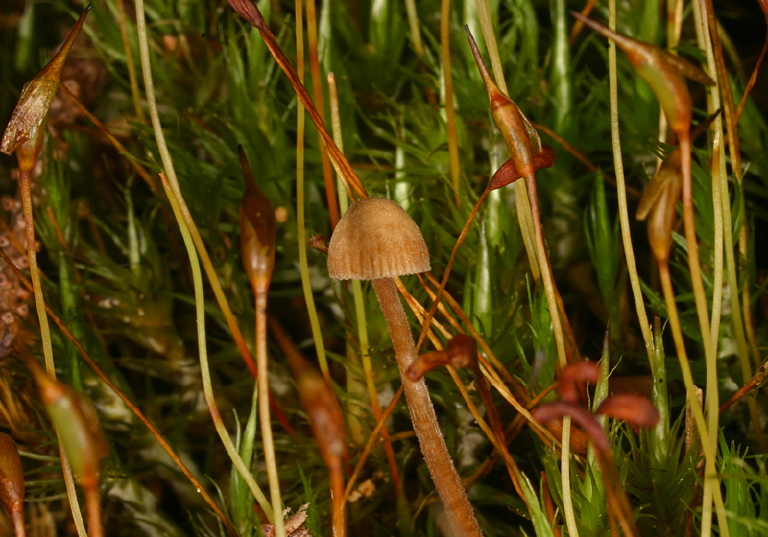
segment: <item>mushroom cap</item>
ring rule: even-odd
[[[379,198],[364,198],[352,204],[338,223],[331,238],[328,250],[328,270],[331,278],[343,280],[373,280],[429,271],[431,269],[428,249],[418,226],[405,211],[395,201]]]

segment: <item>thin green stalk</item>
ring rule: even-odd
[[[233,314],[217,273],[214,267],[198,229],[184,200],[174,171],[166,170],[169,181],[178,201],[181,212],[196,247],[212,290],[244,362],[254,377],[256,376],[256,366],[240,329]],[[147,79],[147,71],[144,67],[144,58],[143,53],[141,59],[143,72],[148,98],[148,105],[156,107],[156,100],[154,94],[154,85],[151,78]],[[139,166],[132,159],[131,161],[137,171],[145,180],[154,192],[157,186],[153,179]],[[162,147],[158,141],[158,148],[161,156],[168,151],[163,137]],[[280,413],[278,417],[288,431],[293,430]],[[113,142],[118,150],[122,152],[126,151],[117,140],[113,138]],[[93,116],[88,116],[99,127],[99,122]],[[140,39],[139,46],[141,51],[142,44]],[[82,112],[89,114],[83,107]],[[140,25],[145,26],[143,20]],[[150,86],[152,90],[150,97]]]
[[[441,24],[440,29],[442,74],[443,74],[442,84],[444,92],[445,115],[451,179],[456,205],[459,206],[461,201],[460,188],[460,168],[453,84],[451,64],[450,39],[450,27],[451,19],[450,14],[451,0],[442,0],[441,7]]]
[[[41,338],[44,354],[46,371],[55,381],[56,373],[45,301],[42,291],[35,246],[36,242],[31,193],[31,173],[37,158],[19,159],[19,185],[22,202],[29,267],[38,318],[41,331]],[[59,431],[56,430],[57,438],[62,466],[62,472],[73,518],[79,537],[85,537],[86,533],[82,515],[77,497],[74,477],[62,445]]]
[[[571,420],[571,416],[564,416],[563,420],[561,440],[561,479],[563,506],[563,514],[569,534],[574,537],[579,536],[573,504],[570,481],[570,463],[571,455],[570,450]]]
[[[619,218],[623,244],[631,286],[635,303],[635,307],[648,358],[649,364],[653,364],[653,339],[646,311],[636,265],[635,257],[630,228],[626,186],[621,149],[618,110],[618,97],[616,67],[616,47],[614,41],[609,39],[609,76],[611,135],[617,191]],[[615,0],[610,0],[609,5],[609,27],[613,30],[616,24]]]
[[[715,131],[712,143],[713,160],[712,171],[713,202],[715,210],[715,290],[712,308],[712,322],[718,321],[716,325],[708,326],[706,299],[700,271],[691,199],[690,215],[686,217],[687,208],[686,171],[688,175],[687,184],[690,189],[690,145],[688,151],[687,171],[685,157],[683,153],[683,195],[685,228],[694,293],[704,344],[707,367],[707,389],[706,404],[708,412],[708,427],[711,457],[707,457],[703,499],[702,525],[701,536],[708,536],[711,531],[711,513],[706,517],[710,499],[714,499],[717,515],[720,535],[728,537],[729,531],[716,464],[719,424],[719,391],[716,350],[718,341],[720,311],[722,307],[721,295],[723,263],[722,255],[723,241],[723,212],[720,190],[725,174],[725,155],[722,143],[723,137],[722,118],[718,115],[712,127]],[[706,0],[702,0],[699,4],[694,4],[694,15],[698,26],[697,35],[701,35],[700,44],[704,45],[710,74],[718,84],[709,96],[712,111],[720,108],[719,88],[720,88],[709,29]],[[684,140],[681,139],[681,151]],[[733,287],[732,294],[737,291]],[[706,337],[710,333],[710,339]]]
[[[415,0],[405,0],[406,10],[409,27],[409,30],[414,50],[419,58],[423,58],[424,54],[424,48],[422,42],[418,18],[418,14]]]
[[[229,456],[267,516],[271,521],[275,516],[271,507],[239,455],[222,421],[213,396],[207,358],[207,344],[205,336],[204,296],[198,256],[179,202],[181,195],[177,194],[178,184],[172,160],[164,136],[158,112],[150,63],[148,38],[144,13],[144,0],[136,0],[137,25],[142,69],[151,119],[156,138],[158,149],[165,171],[160,177],[177,220],[189,257],[193,280],[196,309],[199,351],[203,381],[204,395],[212,416],[213,423]]]
[[[712,349],[712,360],[707,362],[707,391],[706,400],[708,427],[712,449],[716,453],[717,447],[719,424],[719,388],[715,350],[718,345],[722,306],[724,261],[723,256],[723,214],[722,185],[725,173],[725,154],[723,144],[723,135],[721,115],[718,116],[713,125],[715,133],[712,139],[712,150],[713,154],[711,167],[712,179],[712,197],[714,213],[714,257],[712,313],[709,335]],[[712,103],[719,101],[716,90],[709,94]],[[716,475],[712,477],[712,487],[719,487],[720,480]],[[730,292],[732,297],[738,297],[738,293]],[[723,517],[718,510],[718,518]],[[736,314],[739,312],[737,304]],[[724,519],[720,519],[721,526]],[[727,535],[727,530],[722,533]]]
[[[669,400],[667,386],[667,373],[660,320],[658,316],[654,319],[654,359],[652,363],[652,373],[654,384],[651,397],[652,402],[658,411],[660,418],[658,423],[652,432],[651,449],[660,468],[664,468],[670,456],[669,448],[670,444],[670,421]]]
[[[87,537],[84,520],[82,515],[74,479],[69,461],[64,452],[58,430],[57,433],[57,441],[59,446],[60,458],[67,496],[72,514],[77,533],[79,537]]]
[[[256,358],[259,373],[256,381],[258,392],[258,403],[265,463],[269,485],[273,514],[273,523],[275,527],[275,533],[277,537],[286,537],[286,530],[282,514],[283,508],[280,490],[279,478],[272,427],[269,400],[269,380],[267,342],[267,304],[269,281],[264,285],[253,285],[255,301]]]
[[[719,153],[718,167],[721,196],[723,229],[722,234],[724,239],[732,323],[736,340],[743,384],[748,382],[752,373],[745,327],[749,319],[742,319],[742,308],[739,301],[738,280],[737,276],[739,267],[735,264],[731,204],[724,155],[722,149]],[[737,120],[734,116],[734,108],[733,97],[723,57],[722,46],[716,27],[717,23],[714,15],[711,1],[706,3],[707,11],[707,21],[712,41],[712,59],[708,54],[708,67],[711,72],[715,72],[719,85],[723,92],[725,118],[730,136],[728,145],[730,152],[732,168],[737,180],[737,187],[743,197],[743,176]],[[768,447],[760,422],[760,418],[755,400],[750,397],[747,401],[754,437],[761,451],[765,451]],[[747,258],[747,222],[743,220],[739,238],[739,246],[740,254]],[[743,289],[744,310],[749,313],[749,284],[745,281]],[[714,91],[709,106],[709,113],[719,109],[719,96]],[[713,127],[718,133],[723,131],[719,115]],[[712,324],[713,332],[716,325],[713,318]],[[717,66],[713,70],[713,61]]]
[[[572,94],[570,64],[570,49],[568,43],[565,2],[564,0],[550,0],[550,7],[553,20],[554,38],[552,49],[552,60],[551,83],[555,107],[555,121],[552,129],[562,134],[564,129],[567,125],[567,119],[572,111]]]
[[[41,285],[40,272],[38,266],[35,246],[36,242],[31,193],[31,169],[20,169],[19,185],[23,210],[30,276],[33,286],[35,303],[39,321],[41,342],[42,342],[45,364],[47,373],[55,380],[56,374],[49,326],[45,306],[45,301]]]
[[[371,359],[367,320],[361,281],[357,280],[350,280],[352,290],[358,334],[359,352],[362,364],[364,376],[373,415],[378,422],[381,418],[382,412],[378,397]],[[335,143],[343,154],[343,139],[341,129],[337,89],[333,73],[329,73],[328,77],[331,114],[332,133]],[[399,491],[400,478],[394,451],[386,424],[381,431],[385,453],[388,461],[394,489]],[[341,181],[339,178],[339,199],[340,213],[343,217],[349,207],[349,200],[345,190],[341,186]]]
[[[272,508],[240,456],[224,424],[217,406],[213,392],[207,354],[207,346],[205,326],[204,295],[198,256],[188,228],[181,213],[178,201],[168,178],[165,173],[161,172],[160,177],[177,221],[189,258],[193,281],[196,315],[197,332],[204,396],[210,411],[214,426],[230,458],[269,520],[273,521],[275,516]],[[153,124],[157,117],[155,108],[150,102],[150,114]],[[139,4],[144,0],[137,0],[137,10]],[[155,132],[162,132],[158,128]]]
[[[297,105],[296,163],[296,186],[297,238],[302,290],[308,313],[315,348],[320,369],[326,381],[330,383],[330,374],[319,319],[312,289],[307,256],[307,245],[305,217],[305,192],[304,151],[305,109],[300,101]],[[301,0],[296,0],[295,5],[296,23],[295,21],[297,52],[297,70],[299,79],[303,84],[304,68],[304,48]]]
[[[539,212],[536,179],[535,174],[525,174],[525,188],[515,192],[520,224],[534,277],[538,280],[534,259],[538,261],[537,266],[546,295],[557,345],[560,366],[565,367],[566,363],[565,342],[554,280],[545,245]],[[564,417],[563,424],[561,462],[561,473],[564,516],[569,532],[573,537],[578,537],[578,532],[571,494],[570,477],[570,417]],[[501,90],[506,94],[508,91],[505,84],[491,22],[487,0],[478,0],[478,13],[491,60],[494,75]],[[515,188],[519,188],[522,183],[517,182]]]
[[[333,72],[329,72],[327,77],[329,96],[329,102],[331,117],[331,133],[337,146],[342,153],[344,152],[338,97],[338,90],[334,74]],[[346,194],[346,192],[340,175],[337,179],[338,200],[340,209],[340,217],[346,212],[349,206],[349,198]]]
[[[126,58],[126,66],[128,73],[132,100],[137,119],[139,123],[144,124],[146,120],[139,92],[138,79],[136,74],[132,50],[132,46],[129,35],[127,25],[128,18],[126,13],[124,0],[116,0],[116,4],[118,12],[118,23],[120,30],[123,47]]]

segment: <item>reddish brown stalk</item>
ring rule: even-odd
[[[401,385],[393,396],[389,404],[383,412],[376,425],[372,431],[368,441],[359,455],[358,461],[348,481],[344,494],[344,503],[346,504],[352,488],[364,466],[377,438],[385,423],[393,412],[403,393],[403,385]],[[395,436],[390,436],[386,442],[390,443],[394,440]]]
[[[425,460],[444,506],[446,515],[457,534],[469,537],[482,535],[463,486],[444,441],[426,385],[423,379],[417,382],[404,381],[403,386],[414,426]],[[417,356],[416,350],[394,280],[390,278],[373,280],[373,286],[388,325],[401,375],[406,380],[408,369]]]
[[[519,471],[516,462],[508,451],[505,436],[505,432],[500,420],[487,383],[478,364],[478,351],[475,339],[464,334],[458,334],[449,340],[445,349],[433,351],[420,356],[412,363],[408,370],[408,377],[413,381],[419,381],[424,374],[432,369],[443,366],[450,366],[454,369],[468,367],[473,370],[477,387],[487,411],[492,433],[495,438],[490,438],[491,442],[504,459],[517,493],[526,505],[528,503],[519,481]],[[419,314],[423,315],[425,313],[422,308]],[[453,374],[454,381],[459,378]]]
[[[310,69],[314,96],[314,100],[318,105],[317,109],[320,119],[324,121],[324,102],[322,84],[322,79],[318,54],[317,17],[316,18],[315,0],[306,0],[307,29]],[[335,228],[339,218],[339,208],[334,179],[328,154],[324,152],[321,154],[326,200],[328,206],[331,229]],[[323,138],[318,129],[318,140],[322,144]]]
[[[274,264],[275,219],[273,210],[269,201],[260,189],[256,186],[249,163],[241,145],[238,152],[245,179],[245,193],[242,200],[240,215],[242,257],[254,293],[256,322],[259,327],[256,333],[258,346],[265,350],[266,340],[261,341],[261,337],[266,337],[266,319],[259,318],[261,308],[258,304],[263,303],[266,309],[266,295],[270,285]],[[276,417],[291,434],[293,430],[270,392],[266,390],[270,407],[275,413]],[[253,376],[258,381],[259,374],[257,370]]]
[[[344,155],[338,148],[326,128],[323,120],[314,105],[311,98],[292,65],[282,51],[257,6],[249,0],[227,0],[230,6],[251,25],[259,31],[264,41],[278,64],[287,76],[295,91],[321,136],[328,155],[338,174],[344,183],[351,199],[368,197],[367,192]]]
[[[202,484],[189,470],[183,463],[170,445],[158,430],[132,401],[122,393],[100,368],[83,346],[51,308],[46,305],[46,311],[49,316],[59,328],[64,336],[77,348],[84,360],[104,384],[110,388],[136,416],[155,438],[163,449],[200,494],[203,499],[220,519],[230,536],[237,537],[237,533],[228,520],[224,513],[207,492]],[[7,263],[24,287],[32,292],[32,284],[18,268],[2,249],[0,249],[0,257]]]
[[[344,537],[347,533],[344,504],[344,492],[345,488],[344,465],[347,458],[346,431],[343,413],[332,387],[328,384],[319,371],[309,363],[279,323],[271,316],[269,320],[269,328],[287,359],[297,383],[298,393],[309,420],[320,453],[328,469],[331,488],[333,520],[332,524],[334,537]]]
[[[485,65],[475,42],[468,28],[465,28],[472,52],[489,96],[492,117],[505,142],[517,169],[525,180],[532,217],[536,247],[537,260],[541,271],[543,284],[548,301],[553,328],[557,342],[560,365],[564,367],[568,360],[563,334],[571,334],[568,319],[561,310],[561,300],[554,280],[544,239],[539,208],[537,191],[535,154],[542,151],[540,139],[536,131],[514,102],[505,95],[496,84]],[[570,350],[568,354],[577,355],[575,342],[569,340]]]
[[[41,333],[46,334],[48,330],[47,321],[45,317],[45,301],[43,297],[36,253],[36,239],[31,191],[31,174],[43,141],[43,135],[41,131],[36,137],[25,142],[16,150],[19,166],[19,186],[24,218],[27,255],[30,274],[33,285],[33,291]],[[43,337],[43,345],[46,369],[52,376],[56,375],[50,339]]]
[[[722,412],[729,408],[745,395],[759,388],[768,381],[768,357],[758,369],[751,380],[734,393],[730,399],[721,405],[719,411]]]
[[[550,521],[550,526],[552,530],[553,537],[561,537],[561,533],[557,521],[557,514],[548,483],[545,470],[540,472],[541,486],[542,488],[541,493],[547,517]]]
[[[272,506],[275,512],[274,522],[278,529],[276,534],[280,535],[283,523],[280,512],[281,500],[279,489],[279,480],[271,420],[267,340],[267,312],[268,294],[275,265],[276,223],[275,214],[270,201],[255,182],[247,159],[241,146],[239,154],[245,180],[245,190],[240,207],[240,240],[243,266],[250,281],[254,296],[255,354],[258,372],[256,383],[258,390],[258,405],[264,456],[269,483]],[[209,407],[213,408],[215,404],[210,400]]]
[[[571,31],[569,35],[569,45],[573,45],[574,41],[582,30],[584,25],[582,21],[577,21],[573,26]],[[591,13],[597,1],[598,0],[588,0],[587,2],[580,12],[580,14],[586,17]]]
[[[481,195],[473,207],[450,255],[434,300],[422,324],[422,328],[416,346],[417,352],[425,340],[430,323],[436,312],[443,295],[451,270],[459,249],[468,235],[469,229],[483,202],[490,192],[487,188]]]
[[[735,119],[738,122],[743,112],[747,97],[749,96],[757,80],[759,72],[766,55],[768,52],[768,34],[766,34],[766,38],[762,49],[749,80],[747,84],[735,114]],[[768,0],[758,0],[758,2],[764,15],[766,24],[768,27]]]

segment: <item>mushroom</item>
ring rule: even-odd
[[[447,518],[455,534],[469,537],[482,535],[460,478],[454,466],[438,424],[435,412],[424,379],[413,381],[407,377],[408,368],[417,356],[409,324],[400,300],[394,278],[404,275],[430,271],[429,253],[418,226],[396,202],[379,198],[364,198],[354,203],[338,223],[331,238],[328,250],[328,270],[331,278],[343,280],[371,280],[389,329],[413,425],[425,460],[439,495],[444,505]]]

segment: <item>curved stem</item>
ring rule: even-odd
[[[282,502],[280,492],[278,470],[276,461],[269,400],[269,386],[267,346],[267,294],[269,282],[264,285],[254,285],[256,344],[255,352],[258,371],[257,381],[258,391],[258,403],[264,453],[264,460],[267,472],[275,527],[275,533],[277,537],[285,537],[286,533],[282,512]]]
[[[26,537],[24,521],[23,513],[23,509],[17,509],[11,514],[12,518],[14,527],[15,537]]]
[[[31,168],[23,163],[27,159],[20,159],[19,175],[19,184],[22,202],[27,248],[27,256],[38,318],[44,355],[46,372],[55,380],[56,373],[45,301],[42,291],[41,283],[36,254],[36,242],[31,193]],[[75,481],[67,457],[59,440],[59,448],[62,465],[62,471],[73,517],[78,535],[85,536],[85,530],[75,488]],[[34,165],[36,158],[29,161]],[[59,431],[56,438],[60,440]]]
[[[609,39],[609,76],[611,135],[617,191],[620,226],[625,256],[638,319],[649,362],[653,363],[654,344],[649,321],[647,315],[636,265],[631,233],[627,200],[627,187],[625,182],[618,117],[618,90],[616,56],[616,44]],[[609,27],[615,30],[615,2],[609,2]]]
[[[167,195],[178,224],[189,258],[193,279],[200,362],[203,385],[203,395],[210,412],[213,424],[230,459],[244,480],[267,517],[271,522],[275,516],[269,503],[236,449],[222,419],[214,396],[209,367],[206,341],[204,304],[202,278],[197,253],[188,228],[181,214],[176,196],[170,183],[165,174],[161,172],[161,181]]]
[[[321,328],[310,280],[309,266],[308,261],[305,216],[305,170],[304,166],[305,128],[305,108],[300,101],[297,105],[296,145],[296,234],[302,290],[307,309],[311,331],[320,369],[326,381],[330,382],[330,375]],[[303,83],[304,71],[304,48],[303,33],[302,4],[301,0],[296,0],[295,5],[296,19],[295,23],[297,56],[296,60],[299,80]]]
[[[49,328],[36,254],[36,242],[31,193],[31,170],[20,167],[19,185],[23,210],[30,276],[33,286],[33,290],[40,328],[46,371],[55,380],[56,374]]]
[[[418,438],[422,453],[445,509],[447,519],[457,535],[465,537],[478,537],[482,535],[463,485],[454,466],[438,424],[437,419],[424,379],[414,382],[408,379],[406,375],[408,368],[417,357],[416,350],[408,322],[393,279],[387,278],[373,280],[373,286],[389,329],[403,383],[403,386],[415,431]]]
[[[442,69],[446,130],[448,146],[450,175],[456,205],[460,206],[461,201],[460,190],[460,168],[458,142],[451,63],[450,39],[451,19],[450,14],[451,0],[442,0],[441,7],[441,17],[440,34]]]
[[[329,469],[332,501],[332,517],[333,537],[346,537],[347,533],[345,509],[345,491],[344,470],[341,464]]]
[[[87,537],[84,521],[77,494],[74,478],[70,464],[62,445],[60,433],[56,431],[60,459],[67,497],[71,504],[70,508],[73,516],[73,521],[75,525],[78,537]]]
[[[468,235],[469,229],[486,197],[490,194],[490,189],[485,189],[473,207],[461,232],[451,252],[438,289],[437,294],[429,311],[422,324],[421,332],[416,345],[416,351],[420,348],[427,335],[428,328],[432,320],[443,297],[448,280],[459,249]]]
[[[100,499],[98,483],[95,486],[89,487],[85,490],[85,496],[87,508],[88,524],[88,533],[89,537],[104,537],[104,532],[101,517]]]

